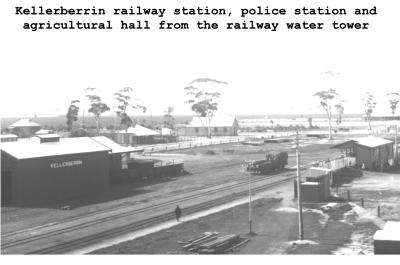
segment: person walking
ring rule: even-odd
[[[181,210],[178,204],[175,209],[175,214],[177,222],[179,222],[179,221],[181,214]]]

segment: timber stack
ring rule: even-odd
[[[250,240],[245,238],[241,238],[240,235],[232,234],[231,235],[219,236],[219,232],[205,232],[202,236],[195,238],[189,240],[185,242],[180,242],[184,244],[182,248],[188,251],[201,254],[222,254],[234,251],[234,250],[248,242]]]

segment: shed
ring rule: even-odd
[[[323,168],[311,167],[308,172],[309,177],[306,177],[307,182],[317,182],[321,184],[321,189],[322,193],[321,196],[323,200],[325,200],[329,198],[330,194],[330,186],[332,182],[332,170]]]
[[[66,138],[52,137],[46,136],[44,141],[38,137],[33,137],[29,139],[21,139],[17,141],[0,143],[1,157],[1,176],[2,202],[19,205],[34,204],[62,201],[76,197],[85,196],[106,190],[109,186],[109,155],[110,149],[102,145],[88,137]]]
[[[374,245],[374,254],[400,254],[400,222],[388,221],[385,225],[383,230],[376,231],[373,237]]]
[[[393,163],[393,151],[394,145],[393,141],[388,140],[380,137],[368,136],[370,137],[357,138],[351,139],[339,144],[332,146],[331,148],[339,149],[347,156],[355,157],[356,166],[361,167],[367,169],[375,169],[375,170],[387,167]]]
[[[316,203],[325,201],[326,198],[324,196],[323,186],[322,183],[318,182],[309,182],[307,181],[300,184],[301,191],[302,201],[307,203]]]

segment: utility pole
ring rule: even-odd
[[[394,155],[394,164],[396,165],[398,162],[398,147],[397,136],[397,132],[398,128],[396,123],[395,126],[395,140]]]
[[[249,181],[248,185],[249,191],[249,233],[247,234],[251,235],[255,235],[256,233],[252,231],[252,200],[251,183],[251,172],[249,172]]]
[[[249,189],[249,234],[252,234],[252,206],[251,189],[251,173],[249,173],[249,181],[248,185]]]
[[[300,161],[299,142],[299,133],[297,129],[296,132],[296,148],[297,168],[297,191],[298,205],[299,217],[298,215],[299,221],[299,240],[303,240],[304,239],[303,226],[302,205],[301,196],[300,174]]]
[[[249,227],[249,231],[248,235],[257,235],[255,234],[257,233],[253,232],[252,225],[252,194],[251,187],[252,189],[251,182],[251,178],[252,172],[247,170],[248,166],[252,166],[253,161],[246,161],[242,168],[244,172],[248,173],[248,185],[249,203],[248,201],[249,206],[248,217]]]

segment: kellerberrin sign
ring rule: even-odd
[[[50,164],[50,167],[53,168],[59,168],[75,166],[79,166],[83,164],[83,161],[79,160],[77,161],[72,161],[62,162],[58,162]]]

